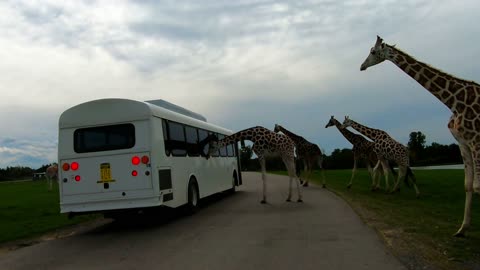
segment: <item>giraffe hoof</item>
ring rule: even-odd
[[[324,184],[323,183],[322,188],[326,188],[326,185]]]
[[[347,189],[350,189],[351,187],[351,185],[347,185]]]
[[[267,200],[263,200],[259,203],[264,204],[268,203],[265,201]]]
[[[285,200],[287,201],[285,202],[291,202],[291,199],[289,198]]]
[[[308,187],[310,185],[306,182],[305,182],[301,185],[304,187]]]
[[[303,200],[302,199],[298,199],[297,202],[302,203],[303,203]]]
[[[459,238],[465,238],[465,234],[462,232],[458,232],[456,233],[452,236]]]

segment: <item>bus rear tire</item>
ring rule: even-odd
[[[232,188],[228,190],[229,195],[230,194],[234,194],[236,191],[237,181],[237,177],[235,173],[232,178]]]
[[[196,213],[198,211],[199,207],[199,199],[200,201],[197,183],[195,179],[191,179],[188,186],[188,201],[186,206],[186,210],[187,214],[192,215]]]

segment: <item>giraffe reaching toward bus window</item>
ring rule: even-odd
[[[211,135],[201,142],[200,145],[204,145],[209,144],[209,149],[208,154],[204,157],[208,158],[213,153],[223,146],[238,142],[239,141],[248,140],[253,142],[252,150],[257,156],[261,166],[263,186],[263,193],[261,203],[263,204],[267,203],[266,188],[266,158],[273,156],[280,156],[286,167],[289,175],[289,191],[286,201],[290,203],[292,195],[292,181],[295,179],[298,195],[298,202],[302,202],[302,194],[300,184],[296,174],[294,152],[295,145],[293,141],[283,134],[279,134],[260,126],[256,126],[238,132],[228,136],[220,140],[214,135]]]

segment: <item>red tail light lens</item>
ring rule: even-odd
[[[76,162],[72,162],[70,167],[72,167],[70,168],[74,171],[79,169],[79,164]]]
[[[139,173],[135,170],[132,171],[132,176],[137,176],[138,174]]]
[[[149,162],[149,157],[145,155],[146,156],[142,156],[141,161],[143,164],[148,164]]]
[[[82,178],[78,175],[75,176],[75,181],[79,182],[81,179]]]
[[[70,169],[70,165],[67,163],[63,163],[62,168],[64,171],[68,171]]]
[[[132,163],[133,165],[137,165],[140,164],[140,158],[138,156],[134,156],[132,159]]]

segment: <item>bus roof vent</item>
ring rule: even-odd
[[[144,102],[146,102],[166,109],[185,115],[202,121],[207,122],[207,120],[204,116],[197,113],[191,111],[187,109],[174,104],[161,99],[157,99],[159,100],[149,100]]]

